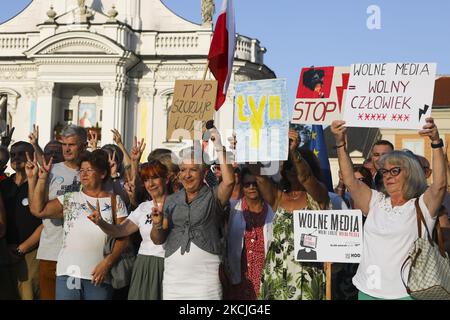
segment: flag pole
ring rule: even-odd
[[[326,300],[332,300],[332,263],[328,262],[326,262],[324,263],[326,278]]]
[[[208,59],[207,61],[204,72],[203,77],[202,81],[203,80],[206,80],[207,72],[208,72],[209,66],[210,61]]]

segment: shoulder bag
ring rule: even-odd
[[[437,237],[437,244],[432,238],[426,225],[424,217],[419,205],[419,198],[415,202],[416,209],[418,233],[419,237],[414,243],[410,250],[407,258],[403,264],[401,270],[401,277],[409,295],[415,299],[420,300],[450,300],[450,262],[449,257],[444,248],[444,243],[438,217],[436,222],[433,234]],[[406,284],[404,278],[404,271],[407,266],[410,266],[408,279]],[[422,221],[426,230],[426,237],[422,237]]]
[[[131,280],[131,276],[134,263],[136,256],[131,242],[129,242],[128,246],[124,249],[120,257],[114,264],[111,268],[110,273],[109,279],[111,284],[114,289],[120,289],[129,285]],[[117,240],[109,235],[105,244],[103,253],[105,257],[112,253],[116,241]],[[114,194],[111,198],[111,204],[112,216],[113,224],[116,224],[117,216],[117,212],[116,197]]]

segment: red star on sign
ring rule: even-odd
[[[370,120],[370,114],[365,114],[365,120]]]
[[[374,114],[371,115],[371,120],[375,120],[376,119],[376,115]]]
[[[405,121],[410,121],[410,115],[405,115]]]
[[[381,120],[381,114],[377,114],[377,119],[375,120],[379,120],[377,121]]]
[[[395,121],[397,120],[396,114],[393,114],[392,117],[393,118],[390,120]]]
[[[382,120],[386,120],[387,115],[385,114],[382,115]]]
[[[358,116],[358,120],[363,120],[363,114],[359,114]]]

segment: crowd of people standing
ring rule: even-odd
[[[20,141],[0,147],[0,299],[47,300],[99,300],[122,299],[138,300],[221,299],[246,300],[325,300],[326,277],[323,263],[298,262],[294,249],[293,212],[297,210],[360,209],[364,217],[364,249],[360,265],[336,266],[333,281],[333,299],[411,299],[401,281],[400,268],[411,246],[418,236],[415,215],[415,203],[419,205],[425,217],[426,227],[432,231],[437,220],[447,236],[449,229],[450,198],[447,179],[450,169],[438,130],[431,117],[418,134],[429,139],[432,150],[432,167],[426,159],[407,150],[395,150],[390,141],[380,140],[373,145],[370,159],[360,165],[353,164],[346,148],[346,127],[343,121],[334,121],[330,128],[335,137],[340,179],[333,193],[326,189],[319,162],[314,153],[301,146],[300,134],[292,128],[289,132],[289,158],[280,163],[279,173],[272,176],[264,175],[261,164],[236,164],[228,152],[218,131],[210,128],[211,139],[217,158],[211,167],[200,145],[182,150],[178,156],[166,149],[154,149],[142,164],[145,142],[135,139],[131,150],[126,150],[118,130],[113,130],[115,144],[98,147],[96,137],[83,128],[71,124],[62,129],[60,141],[50,141],[43,150],[39,145],[39,131],[36,125],[27,142]],[[129,250],[137,254],[128,280],[120,287],[115,286],[111,271]],[[370,285],[370,266],[377,266],[380,275],[379,286]],[[111,250],[105,253],[105,246],[111,239],[115,239]],[[8,176],[4,173],[9,161],[14,174]],[[234,136],[229,139],[232,151],[238,142]]]

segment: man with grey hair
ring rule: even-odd
[[[69,192],[74,192],[79,191],[80,187],[79,171],[79,164],[78,160],[81,153],[86,150],[87,144],[87,133],[85,129],[81,127],[73,125],[67,125],[61,132],[64,162],[57,163],[53,164],[50,175],[48,190],[48,196],[49,200],[55,199],[59,196]],[[62,245],[63,227],[62,219],[43,219],[44,228],[41,235],[37,258],[40,259],[40,290],[41,300],[55,300],[56,265],[57,259]]]

